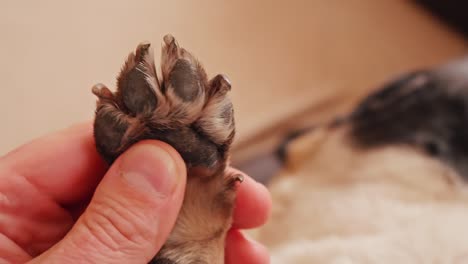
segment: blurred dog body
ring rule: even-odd
[[[321,125],[290,141],[285,148],[285,166],[280,175],[273,179],[269,185],[273,198],[273,211],[271,221],[264,227],[255,231],[254,235],[271,249],[273,263],[319,263],[323,264],[374,263],[468,263],[468,189],[465,181],[468,176],[468,62],[463,60],[437,69],[410,73],[388,84],[367,98],[344,121]]]

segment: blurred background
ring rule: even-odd
[[[233,87],[231,95],[235,105],[238,135],[235,142],[234,162],[239,164],[263,151],[267,151],[288,131],[307,123],[325,120],[350,109],[356,102],[379,84],[405,71],[441,63],[467,53],[468,47],[463,35],[426,9],[412,1],[400,0],[320,0],[196,1],[70,1],[46,0],[38,1],[0,1],[1,60],[0,64],[1,80],[0,111],[2,115],[0,155],[37,136],[93,118],[95,98],[90,91],[92,85],[100,81],[115,89],[115,78],[128,53],[141,41],[150,41],[157,51],[164,35],[170,32],[185,47],[200,59],[210,76],[224,72],[231,80]],[[155,52],[158,61],[159,52]]]

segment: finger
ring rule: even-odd
[[[265,186],[257,182],[248,176],[244,176],[244,182],[240,185],[237,193],[236,204],[234,212],[233,227],[241,229],[245,229],[257,227],[263,225],[269,219],[271,208],[271,198],[269,193]]]
[[[186,174],[184,162],[177,152],[167,144],[156,141],[142,141],[129,149],[114,163],[99,185],[89,206],[71,230],[63,240],[37,259],[38,263],[67,263],[78,260],[82,263],[148,263],[164,243],[173,227],[182,203],[185,188]]]
[[[29,255],[29,254],[3,234],[0,234],[0,262],[4,261],[6,263],[25,263],[32,258]]]
[[[254,241],[248,239],[238,230],[234,229],[229,231],[227,238],[226,256],[225,257],[226,264],[266,264],[270,263],[270,259],[269,254],[266,248],[262,245]]]
[[[88,122],[83,124],[77,125],[35,140],[9,153],[0,160],[0,165],[5,166],[16,173],[25,178],[41,192],[47,194],[60,204],[67,204],[76,202],[89,197],[105,172],[107,166],[99,156],[95,148],[92,130],[92,124]],[[9,175],[4,175],[1,177],[9,177]]]

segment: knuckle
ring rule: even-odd
[[[127,206],[123,201],[106,197],[103,199],[96,199],[89,208],[83,219],[83,224],[88,231],[105,247],[113,251],[117,251],[137,249],[147,245],[148,243],[152,243],[156,235],[156,229],[152,228],[144,213],[138,211],[138,209],[131,206]]]

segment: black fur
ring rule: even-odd
[[[155,258],[151,260],[148,264],[178,264],[174,261],[166,258]]]
[[[215,164],[224,154],[219,151],[219,147],[209,140],[206,136],[202,135],[190,127],[182,127],[178,129],[169,130],[163,130],[156,127],[150,127],[147,134],[141,138],[146,139],[155,139],[163,141],[169,144],[177,150],[182,156],[188,167],[196,167],[200,166],[210,168],[215,165]]]
[[[464,177],[468,180],[468,82],[464,81],[468,76],[464,66],[460,63],[460,67],[455,66],[448,69],[427,71],[419,71],[408,74],[386,85],[381,89],[368,97],[358,106],[349,119],[351,127],[351,138],[358,146],[367,148],[393,144],[402,144],[416,147],[424,151],[429,155],[448,163]]]

